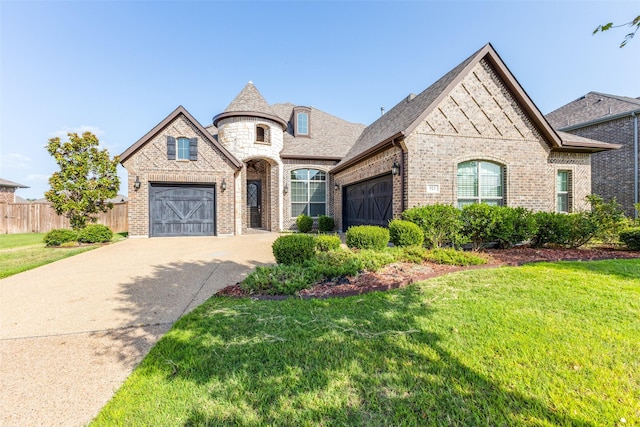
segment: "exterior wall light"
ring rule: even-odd
[[[340,189],[340,185],[336,183],[334,186],[335,191],[338,191]]]
[[[289,189],[288,186],[287,182],[286,184],[285,182],[283,189],[283,194],[287,194]]]
[[[395,159],[393,165],[391,169],[393,177],[394,176],[396,176],[400,174],[400,167],[396,160]]]
[[[226,191],[227,186],[225,178],[224,177],[221,183],[221,190],[222,192]]]
[[[138,176],[136,176],[136,179],[133,186],[134,190],[134,191],[138,191],[140,189],[141,185],[141,183]]]

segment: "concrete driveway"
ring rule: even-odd
[[[14,426],[57,425],[85,425],[93,418],[157,341],[178,318],[203,302],[220,289],[241,280],[254,266],[274,262],[270,246],[278,234],[262,233],[231,237],[214,237],[131,239],[94,250],[7,278],[0,281],[0,425]]]

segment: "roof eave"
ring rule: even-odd
[[[217,127],[219,121],[225,118],[231,117],[244,116],[257,117],[271,120],[277,122],[281,126],[283,131],[287,130],[288,125],[283,119],[278,116],[271,114],[259,112],[243,111],[233,111],[229,112],[224,112],[214,116],[213,121],[213,125]]]
[[[564,152],[571,152],[594,153],[604,151],[620,149],[622,146],[621,144],[599,143],[571,142],[573,141],[563,141],[562,147],[554,148],[553,151]]]
[[[606,116],[596,119],[588,121],[565,127],[559,128],[557,129],[560,131],[566,132],[606,122],[630,116],[635,116],[640,115],[640,109],[636,109],[622,113],[619,113],[614,115]]]
[[[339,161],[344,157],[328,156],[301,155],[287,154],[282,154],[281,152],[280,156],[282,159],[303,160],[320,160],[335,161]]]
[[[360,161],[363,159],[368,157],[392,145],[396,140],[400,138],[404,138],[405,134],[404,132],[399,132],[394,135],[390,137],[370,148],[355,156],[344,163],[338,165],[332,169],[331,169],[330,173],[335,173],[339,172]]]

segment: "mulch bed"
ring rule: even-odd
[[[299,292],[298,297],[303,299],[317,298],[344,297],[378,291],[383,291],[400,288],[415,282],[457,271],[505,266],[517,266],[528,263],[537,262],[576,261],[589,261],[609,259],[621,259],[640,258],[640,251],[629,251],[605,247],[585,249],[555,249],[543,248],[539,249],[524,246],[507,249],[488,249],[483,252],[491,259],[486,265],[461,267],[426,262],[422,264],[400,263],[393,263],[374,273],[366,273],[353,277],[348,277],[337,280],[327,280],[317,283],[312,287]],[[241,289],[239,283],[220,290],[216,295],[239,297],[250,297],[258,299],[280,299],[291,298],[289,296],[253,295]]]

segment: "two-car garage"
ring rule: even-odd
[[[149,190],[150,237],[175,236],[211,236],[216,235],[216,190],[214,185],[179,184],[151,183]]]

